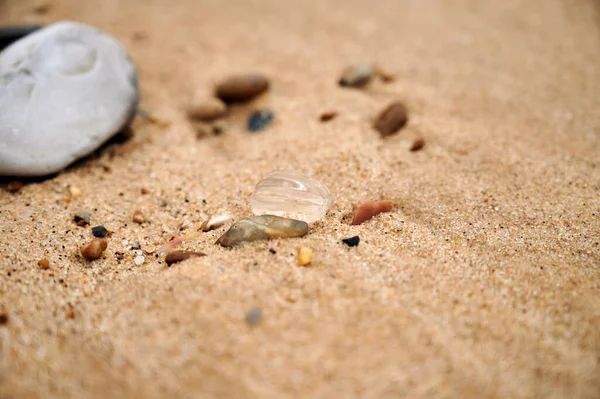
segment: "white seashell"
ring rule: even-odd
[[[128,123],[136,109],[138,100],[138,86],[135,68],[124,47],[114,38],[92,27],[73,22],[61,22],[37,31],[17,41],[0,53],[0,175],[36,176],[57,172],[77,159],[89,154]]]
[[[249,200],[249,204],[255,215],[274,215],[304,221],[309,223],[322,219],[325,215],[331,203],[331,197],[328,188],[321,183],[305,175],[291,171],[278,171],[271,174],[259,182]]]

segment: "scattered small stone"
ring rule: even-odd
[[[94,238],[92,241],[80,249],[81,254],[86,260],[91,261],[98,259],[101,255],[103,251],[107,248],[108,244],[107,240],[103,238]]]
[[[0,325],[5,325],[7,324],[9,320],[9,315],[3,312],[1,313],[0,314]]]
[[[425,140],[422,138],[418,138],[414,140],[410,148],[411,153],[412,152],[415,152],[420,150],[424,147],[425,143]]]
[[[211,97],[203,100],[194,104],[188,106],[187,110],[187,114],[190,119],[202,121],[207,122],[215,120],[224,117],[227,113],[227,105],[221,100],[217,98]]]
[[[212,217],[209,220],[204,223],[203,223],[201,227],[202,231],[207,232],[219,228],[232,219],[231,216],[227,215],[222,215],[218,216]]]
[[[274,118],[274,113],[269,110],[257,110],[252,113],[248,119],[247,125],[247,129],[251,132],[257,132],[262,130],[270,124]]]
[[[139,255],[143,255],[143,251],[140,249],[136,249],[135,252],[135,254],[139,256]]]
[[[8,191],[11,193],[16,193],[20,191],[24,185],[25,184],[21,181],[16,180],[8,183],[7,187],[7,191]]]
[[[145,247],[144,250],[147,254],[151,254],[155,252],[156,250],[156,246],[152,245]]]
[[[96,226],[92,227],[92,233],[94,237],[103,238],[107,236],[108,235],[108,231],[105,227],[100,225],[101,226]]]
[[[74,319],[76,315],[74,310],[73,309],[69,309],[68,311],[67,309],[66,315],[65,315],[67,319]]]
[[[212,128],[209,124],[202,122],[197,122],[193,124],[193,126],[195,130],[197,139],[202,139],[207,137],[211,135],[212,133]]]
[[[258,240],[265,240],[278,238],[299,237],[306,235],[308,232],[308,224],[302,221],[271,215],[262,215],[243,219],[237,222],[223,235],[218,239],[216,243],[225,247],[232,247],[243,242],[250,242]]]
[[[246,318],[245,319],[247,324],[251,326],[254,326],[258,324],[262,321],[262,309],[258,308],[259,307],[254,307],[246,314]]]
[[[377,201],[373,202],[367,202],[359,206],[356,211],[352,220],[351,225],[359,225],[377,215],[380,213],[392,211],[393,205],[391,201]]]
[[[188,259],[192,257],[199,257],[207,255],[201,252],[187,251],[172,251],[166,255],[165,260],[167,266],[171,266],[172,264],[180,262]]]
[[[360,237],[358,236],[353,236],[353,237],[342,239],[342,242],[347,245],[351,247],[358,246],[358,245],[360,241]]]
[[[134,260],[133,260],[136,265],[138,265],[138,266],[143,264],[145,260],[145,257],[143,255],[139,255],[135,257]]]
[[[140,243],[140,242],[136,240],[137,241],[133,241],[131,245],[131,248],[135,250],[139,250],[141,248]]]
[[[298,250],[298,264],[301,266],[306,266],[310,264],[312,260],[313,254],[313,250],[307,247],[300,247]]]
[[[392,103],[381,112],[376,119],[373,126],[377,130],[378,130],[383,137],[392,135],[405,126],[408,120],[408,115],[407,110],[403,103],[397,100],[396,102]]]
[[[371,65],[365,64],[350,66],[343,71],[338,83],[341,87],[353,87],[357,88],[366,86],[371,80],[375,73],[374,69]]]
[[[327,122],[337,117],[338,113],[337,111],[331,110],[333,111],[328,111],[324,112],[320,115],[319,120],[322,122]]]
[[[273,248],[269,248],[269,252],[272,254],[276,254],[278,252]]]
[[[256,74],[243,74],[241,75],[233,75],[226,78],[217,84],[215,92],[216,96],[217,97],[226,102],[237,102],[248,101],[268,90],[269,86],[269,80],[264,75]]]
[[[38,265],[41,269],[46,270],[50,268],[50,264],[49,260],[45,258],[38,261]]]
[[[33,5],[33,12],[40,15],[47,14],[51,9],[51,4],[47,1],[40,1]]]
[[[385,83],[389,83],[394,81],[398,78],[397,77],[396,75],[386,71],[381,68],[377,66],[375,66],[375,72],[378,77]]]
[[[150,192],[147,188],[143,187],[140,190],[141,194],[144,195],[149,194]]]
[[[78,187],[74,186],[70,186],[69,189],[70,194],[72,198],[76,199],[80,197],[81,195],[81,191]]]
[[[132,216],[132,221],[139,224],[146,222],[146,218],[144,214],[139,210],[135,210]]]
[[[91,218],[91,212],[87,210],[80,210],[74,215],[74,219],[75,223],[79,226],[85,226],[90,224]]]

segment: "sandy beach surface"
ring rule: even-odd
[[[128,49],[140,75],[141,107],[166,124],[136,118],[131,140],[111,143],[56,176],[28,182],[17,194],[0,188],[0,397],[259,398],[599,398],[600,392],[600,2],[591,0],[420,1],[298,0],[85,0],[0,0],[0,23],[47,23],[69,19],[91,24],[117,37]],[[194,231],[211,215],[231,214],[236,219],[251,215],[247,200],[258,180],[277,169],[297,170],[328,185],[334,200],[325,218],[311,225],[306,237],[249,243],[229,250],[213,244],[228,226],[194,237],[180,247],[208,254],[166,267],[163,254],[143,252],[143,263],[135,264],[134,240],[145,250]],[[257,71],[270,77],[271,90],[251,103],[234,106],[223,122],[223,134],[198,139],[182,108],[188,101],[210,95],[215,82],[232,73]],[[339,72],[353,63],[375,63],[398,76],[391,84],[376,81],[362,90],[338,87]],[[73,215],[84,208],[92,213],[92,223],[113,231],[103,258],[90,262],[82,258],[78,249],[92,238],[90,228],[75,225]],[[398,134],[382,139],[372,127],[372,118],[393,100],[403,100],[409,111],[409,124]],[[357,226],[349,225],[354,207],[370,200],[393,200],[394,210]],[[245,129],[249,112],[265,108],[275,111],[274,123],[253,135]],[[297,248],[309,247],[315,253],[310,267],[297,266]],[[262,309],[261,321],[249,326],[245,316],[254,308]],[[349,248],[340,239],[360,235],[360,245]],[[148,220],[143,225],[132,222],[133,211],[140,210]],[[323,124],[318,115],[332,109],[338,117]],[[414,139],[425,139],[422,151],[408,151]],[[41,258],[50,261],[47,271],[37,265]]]

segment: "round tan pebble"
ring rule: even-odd
[[[41,269],[46,270],[50,268],[50,263],[48,259],[41,259],[38,263],[38,265]]]
[[[81,254],[86,260],[91,261],[98,259],[102,254],[102,252],[106,249],[108,245],[108,241],[103,238],[94,238],[92,241],[80,249]]]
[[[208,122],[224,117],[227,113],[227,105],[220,99],[211,97],[190,105],[187,108],[187,116],[191,119]]]
[[[306,266],[310,264],[312,260],[313,254],[313,250],[307,247],[300,247],[298,250],[298,264],[301,266]]]
[[[133,222],[140,224],[144,223],[146,221],[146,217],[144,215],[140,210],[136,210],[133,214],[132,219]]]
[[[268,90],[269,86],[269,81],[264,75],[258,74],[243,74],[239,75],[233,75],[226,78],[217,84],[215,92],[217,97],[226,102],[238,102],[250,100]]]

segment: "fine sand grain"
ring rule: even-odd
[[[56,397],[333,398],[461,397],[466,398],[599,398],[600,392],[600,2],[589,0],[420,1],[296,0],[58,0],[54,1],[0,0],[1,24],[76,19],[110,32],[125,44],[139,69],[143,109],[169,125],[136,119],[131,140],[107,144],[94,155],[51,178],[27,183],[16,193],[0,189],[0,398]],[[256,183],[275,169],[294,169],[327,184],[335,198],[325,219],[311,225],[307,237],[250,243],[229,250],[213,244],[229,225],[193,236],[207,217],[229,214],[237,219],[251,215],[246,201]],[[229,74],[257,72],[270,77],[271,89],[250,104],[234,106],[223,123],[224,133],[199,139],[186,117],[187,100],[209,96],[216,82]],[[398,76],[394,82],[375,81],[360,90],[336,85],[344,67],[371,62]],[[383,139],[372,127],[374,116],[396,99],[406,104],[410,121],[399,133]],[[157,249],[173,236],[190,236],[178,249],[207,253],[167,267]],[[395,209],[357,226],[350,226],[353,209],[365,201],[391,200]],[[108,247],[101,258],[88,263],[78,250],[92,239],[91,226],[106,226]],[[251,135],[246,129],[247,116],[256,109],[273,109],[276,117],[266,129]],[[76,226],[72,215],[85,208],[92,213],[90,226]],[[313,250],[310,266],[298,266],[299,247]],[[340,240],[359,235],[361,244],[350,248]],[[413,141],[422,137],[426,144],[421,151],[410,152]],[[136,209],[147,219],[141,225],[131,220]],[[326,111],[338,116],[324,124],[318,118]],[[128,249],[136,241],[151,254]],[[47,258],[49,269],[37,264]]]

